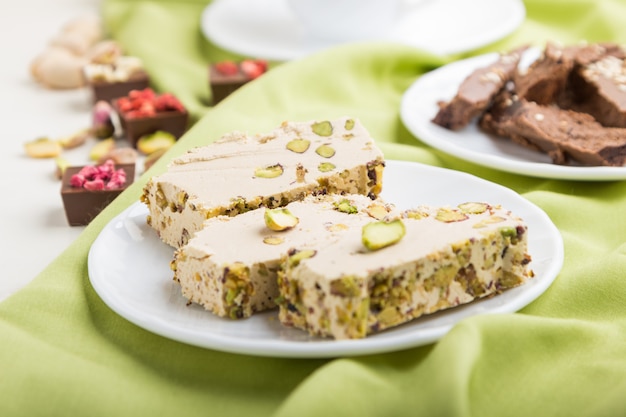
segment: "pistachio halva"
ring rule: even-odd
[[[365,224],[393,212],[394,208],[378,200],[374,201],[363,195],[334,195],[308,196],[301,202],[292,202],[284,208],[253,210],[234,217],[220,216],[209,219],[187,244],[176,251],[172,265],[175,274],[174,278],[181,286],[183,296],[220,316],[235,318],[247,317],[256,312],[275,307],[278,296],[277,271],[281,268],[280,261],[293,247],[310,247],[318,249],[329,244],[351,229],[359,229]]]
[[[374,198],[381,192],[384,163],[383,155],[361,123],[354,119],[343,118],[331,121],[286,122],[266,135],[250,135],[236,132],[225,136],[211,145],[196,148],[173,160],[165,173],[151,179],[144,188],[142,200],[149,208],[148,222],[157,232],[162,240],[171,246],[182,247],[193,234],[201,228],[205,220],[220,215],[234,216],[260,207],[274,208],[302,199],[311,194],[350,193],[368,195]]]
[[[420,316],[463,304],[520,285],[533,276],[532,271],[527,268],[531,258],[527,252],[527,227],[522,220],[503,208],[482,203],[466,203],[454,208],[445,207],[437,208],[424,207],[404,212],[400,218],[388,218],[379,225],[384,245],[370,245],[365,238],[366,228],[355,227],[345,231],[334,241],[317,248],[309,246],[295,247],[284,256],[279,273],[279,320],[286,325],[306,329],[310,334],[345,339],[359,338],[409,321]],[[389,231],[381,230],[389,225]]]

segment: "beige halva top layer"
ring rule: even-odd
[[[175,247],[183,246],[195,232],[201,229],[204,220],[219,215],[234,215],[260,207],[275,207],[299,200],[312,193],[349,193],[375,196],[382,190],[383,153],[377,148],[369,134],[359,121],[351,118],[342,118],[331,121],[317,121],[294,123],[285,122],[278,128],[264,135],[230,134],[210,145],[194,149],[172,161],[166,173],[151,179],[145,188],[142,200],[150,209],[149,224],[156,229],[163,241]]]

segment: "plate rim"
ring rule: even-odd
[[[95,272],[99,254],[103,249],[105,234],[127,219],[147,214],[147,209],[141,202],[135,202],[108,222],[94,241],[88,253],[88,270],[89,280],[96,293],[108,307],[120,316],[143,329],[166,338],[198,347],[226,352],[265,357],[304,358],[320,358],[357,356],[397,351],[429,344],[438,340],[460,321],[478,315],[491,314],[514,313],[534,301],[546,291],[558,276],[564,262],[564,250],[562,238],[559,231],[549,217],[543,210],[514,191],[506,187],[463,172],[406,161],[387,160],[388,166],[409,167],[436,172],[443,172],[473,181],[478,181],[512,198],[516,198],[543,221],[542,227],[552,230],[541,230],[549,235],[553,255],[550,263],[539,283],[527,287],[521,286],[516,289],[526,295],[489,310],[460,317],[451,324],[420,330],[421,337],[400,334],[394,342],[394,337],[375,337],[383,333],[356,340],[332,340],[278,343],[272,339],[268,341],[250,340],[243,344],[240,339],[219,334],[202,335],[181,331],[174,323],[153,317],[144,311],[132,311],[134,307],[123,304],[129,300],[120,299],[119,292],[111,292],[101,273]],[[462,315],[462,308],[478,304],[474,302],[443,311],[445,313]],[[259,317],[274,315],[276,311],[260,313]],[[394,329],[389,329],[386,334],[394,333]],[[411,322],[404,325],[410,326]]]
[[[540,178],[587,181],[610,181],[626,179],[626,167],[590,166],[567,166],[541,162],[523,161],[467,149],[454,144],[447,140],[442,140],[441,137],[454,136],[462,137],[464,131],[453,132],[442,127],[433,124],[430,120],[434,115],[420,114],[421,118],[415,116],[415,102],[436,106],[437,103],[421,101],[422,92],[428,90],[428,85],[434,80],[446,79],[447,73],[466,67],[467,76],[474,69],[494,61],[499,53],[491,52],[453,62],[426,73],[413,82],[409,88],[403,94],[400,107],[400,117],[403,123],[415,139],[445,153],[478,165],[510,173]],[[539,53],[539,49],[531,48],[524,53],[525,56]],[[431,130],[441,131],[441,135],[433,134]],[[479,132],[482,137],[489,138],[488,134]],[[473,121],[470,125],[475,125],[477,121]]]
[[[265,47],[260,48],[251,46],[250,42],[243,43],[233,41],[225,34],[220,33],[211,22],[217,14],[222,14],[224,0],[215,0],[204,8],[201,14],[199,23],[201,32],[206,39],[223,49],[243,55],[247,55],[265,59],[280,61],[287,61],[304,57],[304,56],[322,49],[338,45],[343,42],[323,41],[317,41],[310,39],[299,33],[295,34],[290,39],[299,39],[296,51],[289,47],[281,50],[276,48],[269,50]],[[370,39],[365,39],[361,41],[387,41],[423,49],[433,54],[448,55],[458,54],[475,50],[495,42],[511,34],[523,23],[526,16],[526,8],[523,0],[507,0],[508,14],[498,21],[502,24],[491,33],[480,36],[475,36],[474,42],[456,42],[444,48],[434,49],[429,49],[425,43],[421,45],[398,33],[392,31],[386,35]],[[431,0],[413,0],[411,5],[411,0],[405,0],[405,10],[401,10],[402,19],[407,19],[413,12],[412,7],[419,7],[419,3],[426,3]],[[281,6],[281,2],[287,0],[262,0],[270,3],[274,7]],[[501,5],[503,0],[485,0],[496,2]],[[293,20],[289,20],[289,24],[298,24]],[[255,0],[237,0],[241,2]]]

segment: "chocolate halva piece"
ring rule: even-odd
[[[604,127],[588,114],[562,109],[555,106],[543,106],[536,103],[518,99],[510,99],[503,101],[497,113],[492,113],[490,117],[485,117],[481,122],[481,127],[487,127],[490,131],[502,136],[507,137],[518,143],[534,149],[538,149],[548,154],[555,164],[567,164],[571,159],[582,165],[597,166],[623,166],[626,161],[626,129],[618,128]]]
[[[436,124],[451,130],[459,130],[465,127],[475,118],[483,113],[490,105],[493,99],[513,76],[521,58],[522,52],[527,48],[523,47],[502,55],[493,63],[485,67],[480,68],[471,73],[461,84],[457,93],[449,102],[442,102],[438,112],[432,121]]]
[[[626,127],[626,69],[624,65],[624,60],[612,55],[608,55],[601,59],[590,63],[574,71],[570,77],[571,86],[569,90],[572,92],[569,108],[590,114],[602,125],[612,127]]]

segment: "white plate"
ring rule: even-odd
[[[276,311],[262,313],[247,319],[236,321],[217,317],[196,305],[187,306],[178,285],[173,282],[169,264],[173,250],[158,239],[155,233],[145,222],[147,210],[143,204],[135,203],[106,225],[91,247],[88,260],[89,277],[95,290],[110,308],[136,325],[160,335],[182,342],[216,350],[264,356],[289,357],[328,357],[368,354],[398,350],[434,342],[447,333],[456,322],[477,314],[514,312],[532,302],[549,287],[561,269],[563,260],[563,246],[560,234],[547,215],[539,208],[509,189],[464,173],[408,162],[388,161],[385,176],[384,198],[403,209],[422,204],[439,205],[456,204],[468,201],[484,201],[500,203],[524,218],[529,228],[529,251],[533,259],[531,265],[536,277],[524,285],[496,296],[425,317],[361,340],[337,341],[311,337],[301,330],[283,327],[278,320]]]
[[[626,167],[593,167],[553,164],[547,154],[530,150],[507,139],[493,136],[480,131],[475,121],[461,131],[451,131],[431,122],[438,110],[437,102],[450,100],[456,93],[461,82],[474,70],[494,62],[498,57],[497,53],[492,53],[454,62],[423,75],[405,92],[401,105],[401,119],[410,132],[423,142],[437,149],[467,161],[508,172],[536,177],[592,181],[619,180],[626,179]],[[540,50],[534,48],[525,52],[520,67],[527,66],[538,57]]]
[[[498,40],[514,31],[525,19],[525,9],[522,0],[404,0],[406,4],[397,23],[388,35],[378,39],[392,41],[422,49],[438,54],[450,54],[463,52],[478,48]],[[200,24],[202,31],[208,40],[223,48],[243,55],[279,61],[285,61],[301,57],[341,42],[317,41],[306,37],[287,4],[287,0],[214,0],[202,13]]]

